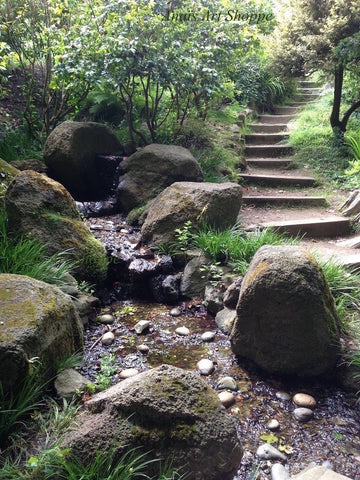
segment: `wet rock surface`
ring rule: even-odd
[[[231,377],[235,380],[237,389],[232,391],[235,403],[227,408],[227,414],[235,418],[244,449],[244,455],[234,480],[248,480],[258,467],[257,480],[271,479],[271,467],[277,460],[263,460],[256,456],[257,447],[267,442],[287,456],[283,463],[293,476],[313,462],[320,466],[324,461],[330,462],[336,472],[356,480],[360,480],[360,407],[354,395],[343,391],[334,384],[326,384],[311,380],[274,377],[258,370],[248,362],[241,362],[231,351],[228,335],[222,332],[212,316],[208,315],[200,300],[185,301],[172,304],[147,303],[143,301],[123,301],[116,298],[116,281],[111,294],[107,298],[107,304],[98,315],[105,314],[114,316],[114,324],[106,325],[90,321],[85,327],[85,362],[79,371],[93,382],[100,371],[101,354],[114,353],[118,370],[111,378],[113,384],[121,381],[120,374],[128,369],[136,369],[141,372],[165,363],[195,371],[200,360],[205,358],[214,362],[215,370],[209,375],[201,377],[219,393],[223,391],[219,386],[223,377]],[[104,243],[114,249],[117,243],[131,244],[129,250],[139,250],[141,246],[137,232],[126,225],[120,216],[116,222],[113,217],[106,219],[91,219],[94,235],[104,238]],[[297,393],[308,394],[316,400],[313,416],[307,423],[297,421],[294,417],[294,411],[298,406],[291,401]],[[110,329],[115,337],[113,345],[105,347],[100,342],[96,343]],[[149,330],[140,335],[136,334],[134,327],[142,319],[150,322]],[[206,332],[215,332],[215,338],[210,342],[204,342],[201,337]],[[176,335],[175,330],[183,325],[191,332],[186,336]],[[272,418],[279,423],[278,429],[271,431],[269,423]],[[118,298],[123,298],[124,289],[119,287],[120,294]]]

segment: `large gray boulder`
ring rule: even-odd
[[[0,333],[0,380],[5,392],[16,391],[29,374],[29,360],[37,356],[40,361],[42,369],[49,378],[55,374],[60,361],[67,358],[83,349],[83,328],[70,297],[56,287],[25,276],[9,274],[0,274],[0,316],[1,320]]]
[[[293,246],[264,246],[256,253],[242,282],[237,309],[237,316],[231,334],[231,347],[235,354],[249,359],[270,373],[306,376],[315,376],[326,373],[335,367],[338,358],[339,346],[338,320],[333,299],[322,270],[311,254],[304,248]]]
[[[105,156],[122,154],[123,148],[116,136],[107,126],[94,122],[83,122],[65,121],[52,131],[46,141],[43,154],[44,161],[48,168],[48,172],[50,176],[64,185],[76,200],[83,201],[99,200],[107,197],[113,184],[114,176],[119,160],[100,157]]]
[[[121,210],[127,213],[134,208],[145,204],[148,200],[153,198],[168,186],[177,181],[190,181],[199,182],[203,181],[203,174],[200,166],[189,150],[183,147],[179,146],[155,144],[151,144],[135,153],[121,163],[121,174],[117,190],[118,203]]]
[[[156,245],[175,240],[175,229],[180,228],[189,220],[197,224],[201,221],[206,222],[216,228],[223,229],[233,226],[236,222],[241,205],[242,191],[241,187],[234,183],[212,183],[176,182],[167,188],[150,203],[144,215],[145,220],[142,227],[141,232],[144,241]]]
[[[77,265],[73,275],[80,281],[84,280],[94,283],[100,282],[106,278],[108,261],[106,251],[103,245],[95,239],[81,218],[73,198],[61,184],[39,173],[30,170],[19,173],[8,187],[5,198],[5,205],[8,218],[9,231],[17,235],[28,235],[46,245],[46,253],[50,255],[66,251],[68,258],[75,260]]]
[[[222,406],[215,391],[195,372],[186,371],[169,365],[163,365],[154,369],[125,380],[107,390],[96,395],[89,401],[85,403],[85,411],[74,417],[74,430],[69,433],[62,444],[64,448],[72,448],[71,453],[80,461],[87,464],[98,454],[113,448],[115,459],[126,451],[137,448],[150,453],[151,457],[173,460],[173,467],[189,474],[189,480],[228,480],[232,479],[239,465],[242,455],[242,450],[236,432],[235,423]],[[155,474],[159,466],[156,462],[147,466],[149,475]]]

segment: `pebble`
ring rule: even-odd
[[[108,346],[110,345],[114,342],[115,338],[115,335],[111,332],[107,332],[102,336],[101,341],[101,342],[104,346]]]
[[[280,400],[287,401],[291,399],[291,397],[288,393],[281,391],[279,391],[275,393],[276,398]]]
[[[236,391],[238,390],[238,386],[236,380],[233,378],[229,376],[221,378],[220,378],[217,384],[217,388],[221,390],[227,389],[228,390]]]
[[[184,326],[176,328],[175,333],[177,333],[179,335],[184,336],[188,336],[190,334],[190,330],[187,327]]]
[[[273,431],[277,430],[280,426],[280,423],[275,419],[270,419],[267,424],[266,427],[272,431]]]
[[[141,334],[150,327],[150,322],[146,320],[140,320],[134,327],[135,332],[140,335]]]
[[[214,340],[215,336],[215,332],[213,332],[207,331],[209,332],[204,332],[201,336],[201,340],[205,342],[210,342]]]
[[[256,452],[256,454],[260,459],[267,460],[281,460],[286,461],[287,457],[281,452],[276,448],[269,444],[264,444],[260,446],[259,446]]]
[[[283,465],[279,463],[276,463],[272,465],[271,472],[271,476],[272,480],[287,480],[291,477],[288,471]]]
[[[139,345],[138,344],[137,350],[138,348],[138,351],[144,354],[148,353],[150,349],[147,345],[143,344]]]
[[[233,393],[227,391],[223,391],[218,394],[218,395],[220,402],[227,408],[234,404],[235,402],[235,398],[233,394]]]
[[[197,363],[197,367],[201,374],[203,375],[207,375],[211,374],[214,370],[214,364],[211,360],[207,359],[202,359]]]
[[[174,308],[170,310],[170,315],[176,317],[180,316],[181,314],[181,312],[179,308],[177,307]]]
[[[298,393],[293,396],[293,402],[300,407],[303,407],[311,409],[315,408],[316,404],[316,402],[315,398],[310,395],[302,393]]]
[[[126,379],[134,376],[139,374],[139,370],[135,368],[129,368],[127,369],[121,370],[121,372],[119,374],[119,378],[124,379]]]
[[[96,320],[100,323],[105,324],[110,324],[114,323],[115,319],[112,314],[104,314],[99,316],[98,316]]]
[[[312,418],[314,413],[313,412],[311,409],[303,407],[298,407],[300,408],[296,408],[293,413],[296,420],[297,420],[300,422],[305,422],[311,419]]]

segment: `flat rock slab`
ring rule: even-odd
[[[315,466],[317,467],[312,467],[301,473],[295,476],[291,477],[292,480],[351,480],[350,478],[337,473],[324,467],[320,466]]]
[[[271,186],[284,186],[288,185],[293,186],[301,186],[306,187],[313,186],[316,182],[313,177],[301,176],[272,175],[260,174],[240,174],[239,177],[247,182],[266,185]]]
[[[348,219],[336,217],[328,217],[328,218],[292,220],[279,222],[267,222],[260,225],[264,228],[274,228],[280,232],[285,232],[291,235],[305,235],[313,237],[334,237],[348,234],[350,230],[350,223]]]
[[[267,195],[258,195],[254,196],[242,196],[243,203],[248,204],[252,204],[257,205],[261,204],[282,205],[298,205],[306,207],[307,206],[326,206],[327,202],[326,198],[322,197],[299,196],[289,195],[279,195],[275,196]]]

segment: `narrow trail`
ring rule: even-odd
[[[323,194],[324,188],[316,177],[312,175],[308,166],[299,167],[293,160],[294,151],[289,143],[289,122],[295,118],[301,108],[318,97],[321,91],[313,81],[299,81],[298,94],[294,95],[293,101],[287,105],[274,107],[272,114],[258,115],[258,122],[249,126],[253,132],[245,136],[245,157],[247,168],[245,172],[239,175],[243,188],[243,207],[240,213],[240,219],[247,230],[258,228],[272,227],[289,234],[303,236],[302,243],[310,246],[326,259],[332,257],[340,263],[350,268],[360,267],[360,253],[345,240],[353,235],[350,220],[339,213],[338,208],[347,196],[340,192],[331,195],[331,203]]]

